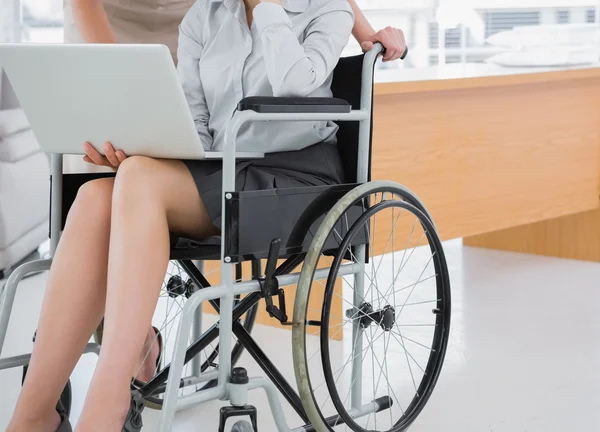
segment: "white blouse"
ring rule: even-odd
[[[238,102],[247,96],[268,96],[331,97],[332,73],[350,36],[354,21],[352,12],[347,0],[282,0],[282,5],[261,2],[253,11],[253,26],[249,29],[243,0],[198,0],[185,17],[180,27],[178,54],[178,68],[182,83],[197,129],[205,148],[218,151],[223,149],[225,128],[235,113]],[[245,126],[238,137],[238,150],[270,152],[298,150],[320,142],[334,142],[337,126],[331,122],[262,122]]]

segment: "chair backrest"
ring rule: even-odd
[[[334,72],[332,86],[333,97],[344,99],[352,105],[352,109],[356,110],[361,109],[362,81],[362,75],[364,55],[345,57],[341,58]],[[357,183],[357,172],[359,137],[359,122],[338,122],[339,130],[337,134],[339,150],[343,162],[346,179],[346,183]],[[371,111],[371,132],[369,142],[368,162],[369,172],[368,179],[371,180],[371,164],[373,117],[373,113]],[[371,98],[373,98],[373,86],[371,83]]]

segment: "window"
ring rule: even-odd
[[[64,24],[63,17],[63,2],[60,0],[23,0],[23,23],[27,39],[32,42],[49,43],[60,43],[63,39],[63,28]]]
[[[456,63],[473,65],[469,70],[497,71],[501,73],[515,73],[519,71],[518,67],[507,68],[517,62],[544,62],[544,56],[539,54],[545,39],[554,49],[556,40],[572,42],[562,43],[559,49],[567,51],[563,58],[582,60],[586,66],[597,61],[597,55],[581,51],[582,46],[592,49],[600,38],[600,30],[585,23],[595,23],[598,0],[579,0],[575,3],[571,0],[470,0],[466,1],[438,0],[357,0],[368,19],[377,29],[388,25],[404,29],[410,49],[409,57],[395,66],[388,64],[384,80],[393,80],[392,73],[402,74],[402,69],[439,67],[447,64],[448,72],[440,75],[455,75],[461,69]],[[522,50],[537,50],[537,55],[523,55]],[[426,71],[422,74],[405,72],[408,77],[427,76]],[[556,67],[553,60],[549,67]],[[440,33],[440,25],[445,26]]]
[[[587,23],[595,23],[596,21],[596,10],[594,9],[588,9],[587,12]]]
[[[487,38],[497,33],[504,31],[512,30],[517,27],[536,25],[540,25],[540,17],[541,11],[532,10],[528,11],[522,11],[518,10],[510,11],[489,11],[484,10],[480,11],[485,23],[485,33]]]
[[[452,29],[445,29],[445,48],[461,48],[462,39],[461,28],[454,28]],[[429,24],[429,47],[433,49],[439,48],[439,24],[435,22]],[[465,43],[467,42],[465,39]]]
[[[570,21],[570,11],[568,10],[558,10],[556,13],[556,22],[559,24],[568,24]]]
[[[480,64],[488,62],[497,55],[517,49],[518,41],[513,45],[490,43],[490,37],[528,26],[580,26],[597,22],[596,11],[600,0],[579,0],[574,7],[571,0],[472,0],[460,2],[433,0],[356,0],[373,26],[378,29],[388,25],[403,28],[409,42],[411,55],[403,62],[382,64],[378,67],[394,70],[408,68],[425,68],[444,63],[469,63]],[[22,41],[43,42],[60,42],[63,38],[63,0],[0,0],[0,41],[14,41],[20,30]],[[360,48],[352,38],[345,54],[354,54],[360,52]],[[22,4],[22,22],[15,22],[14,6]],[[441,16],[445,28],[442,34],[445,43],[440,47],[439,21]],[[439,4],[446,4],[447,8],[440,11]],[[600,38],[590,37],[590,44]],[[461,5],[468,4],[471,9]]]
[[[43,43],[53,43],[62,42],[63,38],[63,5],[62,0],[0,0],[0,41],[17,41]],[[20,9],[20,13],[14,12]]]

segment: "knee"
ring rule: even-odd
[[[82,185],[79,189],[75,200],[69,212],[68,219],[70,221],[74,219],[79,219],[84,220],[88,224],[91,218],[94,222],[110,221],[112,195],[114,179],[110,178],[103,178],[90,181]]]
[[[134,186],[138,186],[147,182],[151,178],[151,174],[153,170],[154,160],[150,158],[141,156],[134,156],[126,159],[118,168],[116,179],[116,188],[120,188]]]
[[[139,199],[147,198],[145,191],[151,190],[152,174],[156,167],[155,166],[156,161],[150,158],[141,156],[135,156],[127,158],[119,167],[116,176],[115,187],[113,195],[113,204],[120,202],[125,203],[131,203]]]

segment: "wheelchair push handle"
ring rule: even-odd
[[[399,58],[402,60],[403,60],[407,57],[409,50],[408,46],[406,46],[404,51],[401,57]]]
[[[372,49],[372,51],[374,51],[378,54],[383,54],[385,53],[385,49],[381,43],[377,41]],[[406,46],[404,51],[400,58],[402,60],[404,60],[407,56],[409,52],[409,50],[408,46]]]

